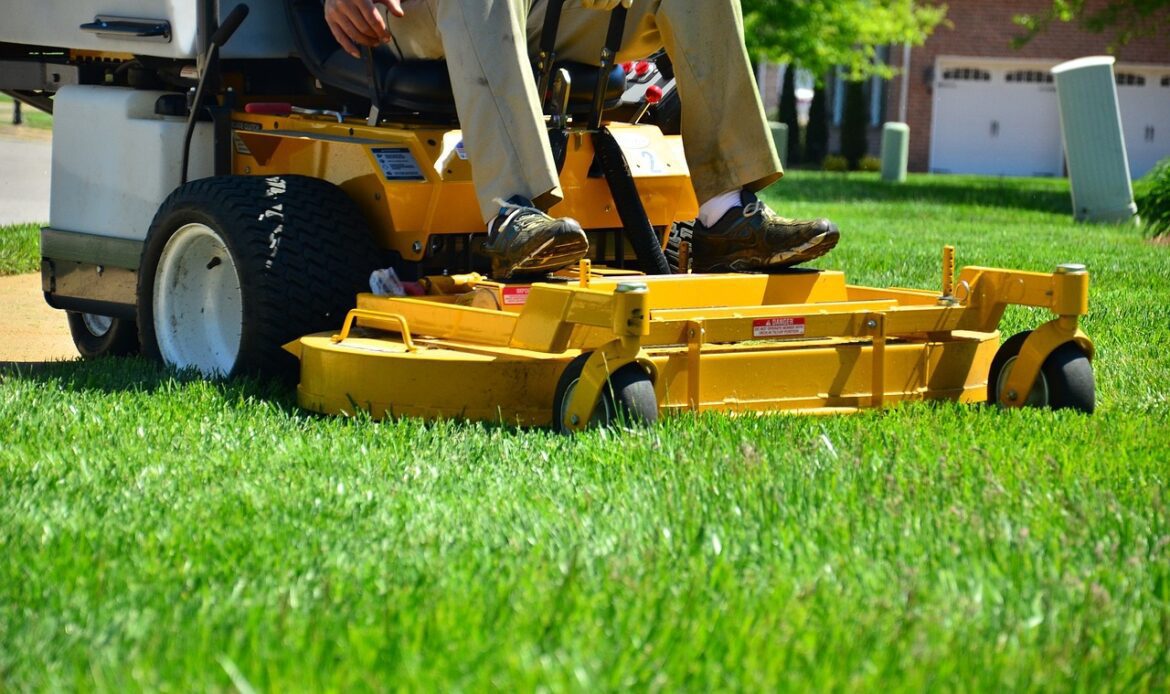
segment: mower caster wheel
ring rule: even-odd
[[[76,348],[83,358],[90,359],[111,356],[128,356],[138,353],[139,345],[136,323],[132,321],[89,313],[67,311],[67,318],[72,338]]]
[[[658,418],[658,408],[652,380],[643,367],[636,363],[630,363],[620,368],[611,375],[588,424],[590,428],[598,427],[654,425]],[[573,433],[565,424],[565,415],[586,363],[592,354],[587,352],[573,359],[562,373],[555,391],[553,411],[553,428],[563,434]]]
[[[1043,363],[1035,383],[1023,403],[1029,407],[1047,407],[1055,410],[1072,409],[1091,415],[1095,408],[1095,379],[1091,363],[1088,357],[1076,343],[1068,342],[1058,347]],[[1006,384],[1023,345],[1032,331],[1026,331],[1013,336],[1005,341],[992,360],[988,383],[988,395],[990,403],[999,403],[1002,390]]]

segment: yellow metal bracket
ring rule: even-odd
[[[631,282],[620,284],[613,296],[612,328],[617,337],[593,352],[586,362],[564,414],[565,420],[562,424],[568,431],[582,431],[587,427],[611,375],[628,364],[637,362],[649,371],[652,380],[657,381],[656,369],[650,359],[641,352],[641,338],[649,333],[649,319],[647,307],[648,290],[645,284]]]

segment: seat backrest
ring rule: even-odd
[[[284,0],[290,32],[298,54],[312,75],[324,85],[363,98],[370,97],[369,72],[366,63],[347,54],[335,40],[325,21],[320,0]],[[387,45],[373,49],[375,68],[382,90],[382,107],[445,117],[454,116],[455,109],[446,62],[439,60],[419,60],[401,61]],[[571,112],[586,113],[591,108],[593,92],[599,77],[597,67],[580,64],[565,64],[572,75]],[[624,92],[626,80],[624,71],[617,66],[608,77],[606,97],[607,104],[615,104]]]
[[[312,75],[323,84],[342,91],[364,97],[369,95],[368,72],[363,61],[354,58],[344,51],[333,37],[324,19],[321,0],[283,0],[286,11],[287,22],[297,53]],[[397,62],[396,57],[385,45],[375,49],[375,63],[379,73],[384,75]]]

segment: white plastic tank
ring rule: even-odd
[[[1116,59],[1106,56],[1095,56],[1068,61],[1052,68],[1058,93],[1062,135],[1066,156],[1075,217],[1078,221],[1110,223],[1122,223],[1136,220],[1136,210],[1123,134],[1113,67]]]

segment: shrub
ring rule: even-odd
[[[849,170],[848,161],[844,156],[837,154],[832,154],[825,157],[822,164],[823,170],[833,172],[846,172]]]
[[[1170,157],[1160,162],[1135,185],[1135,198],[1140,216],[1148,232],[1155,237],[1170,235]]]
[[[866,172],[877,172],[881,170],[881,160],[871,155],[866,155],[859,161],[859,170]]]

